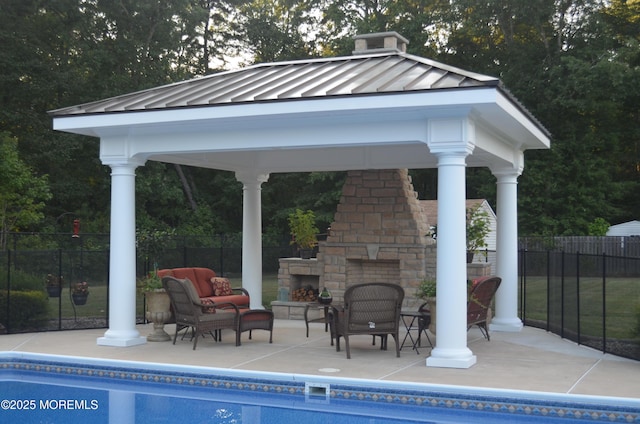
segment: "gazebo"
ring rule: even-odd
[[[150,160],[231,171],[243,185],[242,286],[251,292],[252,308],[262,308],[261,210],[261,188],[271,173],[406,168],[437,168],[439,209],[437,253],[437,344],[426,362],[427,366],[469,368],[477,359],[467,346],[466,323],[465,167],[488,167],[496,178],[498,227],[496,270],[503,281],[496,298],[496,310],[490,329],[497,331],[518,331],[523,327],[517,313],[517,180],[524,167],[524,150],[550,148],[549,132],[496,79],[405,53],[407,40],[395,32],[358,35],[353,56],[260,64],[49,112],[56,130],[100,138],[100,160],[112,168],[109,329],[96,342],[108,346],[132,346],[147,342],[136,329],[135,170]]]

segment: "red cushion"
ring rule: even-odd
[[[161,277],[169,276],[174,277],[173,270],[171,269],[160,269],[162,270],[157,270],[157,273],[158,277],[163,278]]]
[[[212,278],[216,275],[214,271],[207,268],[190,267],[188,268],[175,268],[172,270],[175,277],[181,279],[187,278],[192,281],[200,298],[213,296],[213,290],[210,280]]]
[[[240,307],[244,306],[248,307],[250,303],[250,299],[249,296],[243,295],[231,295],[229,296],[213,296],[208,298],[213,302],[218,303],[232,303]],[[205,299],[201,299],[202,303],[203,301]]]
[[[229,279],[222,277],[214,277],[210,280],[211,282],[214,296],[228,296],[233,295],[233,291],[230,285]]]

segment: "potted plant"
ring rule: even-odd
[[[138,287],[145,296],[146,310],[145,315],[147,319],[153,323],[154,330],[147,338],[148,341],[167,341],[171,339],[169,335],[164,329],[164,325],[168,322],[171,317],[170,303],[170,299],[162,285],[162,281],[155,270],[144,277],[138,280]]]
[[[324,287],[322,291],[320,293],[318,297],[319,304],[320,303],[324,305],[329,305],[332,301],[332,296],[330,292],[328,291],[326,287]]]
[[[295,244],[298,248],[299,253],[301,257],[307,259],[313,256],[313,250],[317,244],[317,235],[319,231],[315,224],[315,216],[312,210],[303,211],[297,208],[295,212],[290,214],[288,219],[290,230],[292,236],[291,245]]]
[[[72,300],[75,305],[82,305],[86,304],[89,293],[89,286],[87,282],[80,282],[72,286],[71,290]]]
[[[428,304],[431,317],[431,321],[429,325],[429,331],[434,335],[436,331],[436,279],[425,279],[420,282],[415,294],[417,298],[421,299]]]
[[[480,249],[487,247],[486,238],[490,231],[490,223],[488,213],[480,207],[471,207],[466,210],[466,236],[467,258],[467,263],[472,263],[474,255]]]
[[[49,297],[60,297],[61,292],[62,288],[62,276],[59,277],[52,274],[47,274],[45,281],[45,286]]]

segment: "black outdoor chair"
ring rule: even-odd
[[[331,320],[331,335],[336,341],[336,350],[340,352],[340,337],[344,337],[346,346],[347,358],[350,359],[350,350],[349,337],[353,335],[370,335],[382,337],[383,349],[386,349],[386,339],[388,335],[392,335],[396,345],[396,356],[400,357],[399,342],[399,333],[400,315],[404,294],[403,288],[396,284],[384,283],[367,283],[350,286],[344,293],[344,305],[342,310],[332,307]]]

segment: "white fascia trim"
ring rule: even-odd
[[[395,110],[425,108],[445,111],[461,106],[472,107],[476,104],[496,103],[496,87],[484,87],[476,89],[443,90],[414,93],[387,94],[374,96],[370,95],[271,102],[238,104],[172,109],[60,116],[53,118],[53,130],[92,135],[99,135],[102,129],[143,125],[196,122],[200,121],[254,117],[267,119],[273,115],[363,113],[376,109]]]
[[[534,148],[550,148],[550,138],[537,123],[533,122],[530,117],[525,114],[521,108],[516,106],[511,99],[509,99],[504,93],[500,92],[496,98],[496,103],[506,114],[514,119],[528,132],[536,139],[539,140],[542,146],[537,146]],[[526,146],[530,148],[534,146]]]

